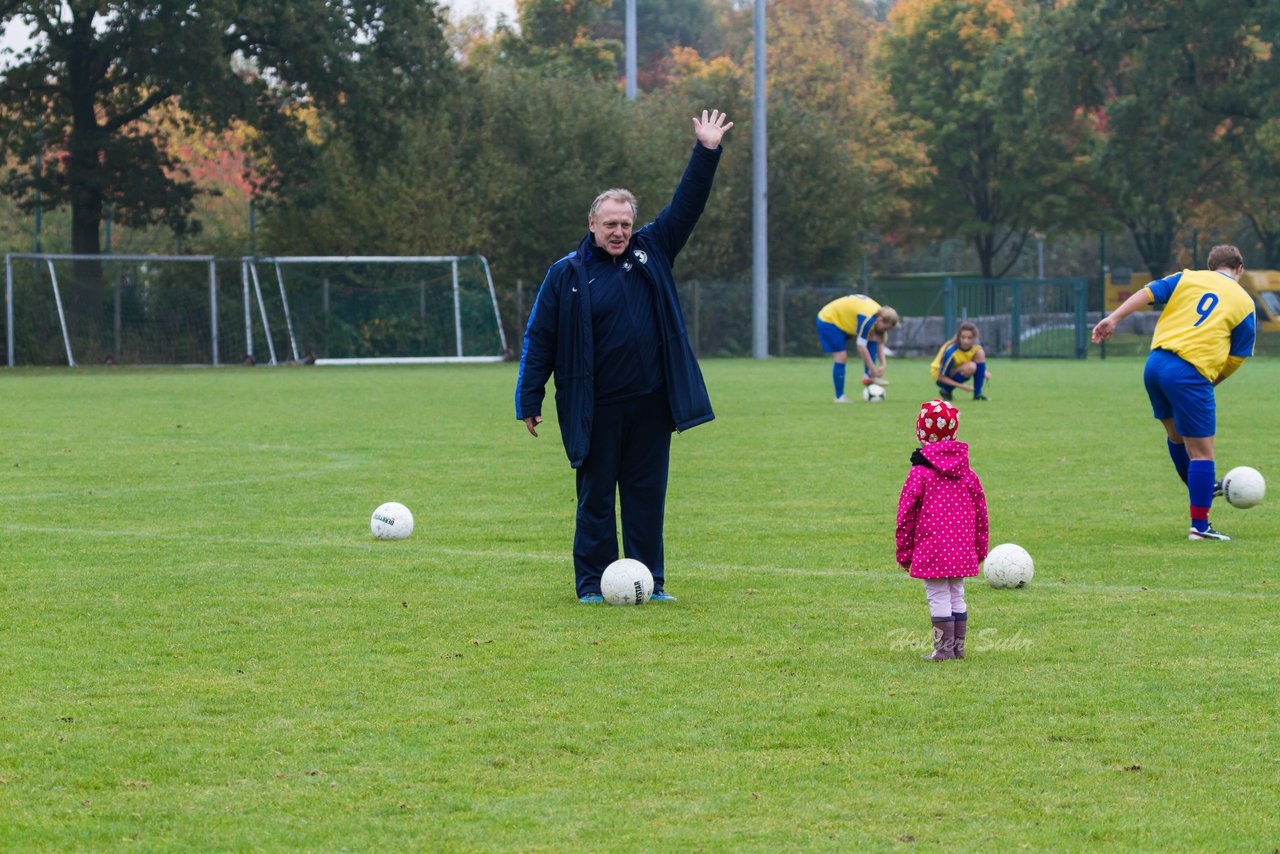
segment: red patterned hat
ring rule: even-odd
[[[934,399],[923,404],[917,420],[917,437],[922,445],[942,441],[953,441],[958,428],[960,412],[951,404],[939,399]]]

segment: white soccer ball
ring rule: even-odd
[[[1240,466],[1230,470],[1222,479],[1223,496],[1232,506],[1241,509],[1247,509],[1260,503],[1265,496],[1266,487],[1264,478],[1257,470],[1246,466]]]
[[[983,571],[990,585],[995,588],[1022,588],[1031,581],[1034,571],[1033,559],[1025,549],[1015,544],[1005,543],[990,550],[984,563]]]
[[[884,387],[875,383],[873,383],[863,387],[862,396],[865,401],[873,403],[880,402],[884,402],[886,398],[886,391]]]
[[[638,560],[624,558],[612,562],[604,571],[601,578],[601,593],[607,603],[613,605],[641,605],[649,601],[654,589],[654,579],[648,568]]]
[[[375,538],[383,540],[401,540],[409,537],[412,533],[414,526],[413,514],[402,504],[395,502],[387,502],[380,505],[373,511],[370,524],[371,530]]]

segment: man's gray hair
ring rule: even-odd
[[[629,190],[621,188],[611,188],[600,193],[593,202],[589,211],[589,216],[595,219],[602,203],[607,200],[624,202],[630,205],[633,217],[633,221],[638,215],[638,204],[636,198]]]

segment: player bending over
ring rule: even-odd
[[[888,331],[899,324],[899,316],[895,310],[859,293],[839,298],[827,304],[819,312],[815,320],[822,349],[833,356],[832,376],[836,403],[849,403],[844,391],[849,338],[855,338],[856,347],[864,365],[863,385],[868,385],[874,382],[887,386],[888,380],[883,378],[885,371],[885,347]]]

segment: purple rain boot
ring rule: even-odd
[[[967,629],[967,610],[966,612],[956,613],[952,615],[954,626],[954,658],[959,659],[963,659],[965,650],[965,640]]]
[[[955,621],[949,617],[944,618],[932,618],[934,648],[932,652],[921,657],[925,660],[936,661],[949,660],[955,658],[954,650],[955,640]]]

